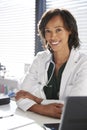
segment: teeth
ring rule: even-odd
[[[52,42],[53,45],[55,45],[59,43],[60,42]]]

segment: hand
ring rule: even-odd
[[[39,104],[40,104],[43,99],[37,97],[27,91],[23,90],[20,90],[20,91],[16,93],[15,99],[18,100],[21,98],[28,98],[34,101]]]
[[[51,103],[53,104],[44,105],[38,104],[34,104],[29,110],[37,113],[43,115],[52,117],[57,118],[59,118],[60,120],[62,112],[63,104],[55,103]]]
[[[15,99],[18,100],[21,98],[28,98],[33,99],[33,95],[26,91],[22,90],[20,90],[20,91],[16,93]]]

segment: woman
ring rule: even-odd
[[[87,56],[83,54],[81,54],[79,50],[80,42],[79,44],[78,30],[75,18],[73,16],[69,11],[62,9],[53,9],[44,13],[40,21],[39,20],[38,28],[41,39],[42,38],[45,49],[44,51],[38,53],[35,58],[29,70],[29,72],[26,76],[21,86],[21,90],[16,94],[16,99],[18,107],[25,111],[32,111],[46,116],[50,116],[56,118],[61,118],[62,109],[64,104],[60,101],[65,101],[66,97],[69,96],[83,96],[87,95]]]

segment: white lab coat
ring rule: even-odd
[[[65,100],[67,96],[87,96],[87,55],[83,54],[77,49],[72,49],[70,55],[70,56],[65,67],[64,71],[63,71],[61,80],[59,96],[59,100],[63,101]],[[48,68],[51,61],[52,61],[52,57],[51,53],[47,50],[45,51],[39,52],[36,56],[29,70],[29,72],[26,76],[23,82],[20,87],[22,88],[20,89],[26,90],[37,96],[42,98],[46,100],[46,97],[43,90],[44,85],[48,82],[47,73]],[[31,100],[26,98],[27,99],[21,99],[17,101],[17,103],[18,107],[25,111],[34,104],[35,104],[35,102]],[[42,104],[44,102],[43,100]]]

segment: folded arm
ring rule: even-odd
[[[40,103],[44,100],[41,98],[39,98],[28,92],[23,90],[19,90],[21,91],[17,92],[16,97],[15,96],[16,101],[22,98],[24,99],[27,98],[32,100],[37,103],[33,105],[27,110],[30,111],[43,115],[52,117],[57,118],[61,118],[61,116],[63,104],[57,103],[52,103],[44,105]]]

